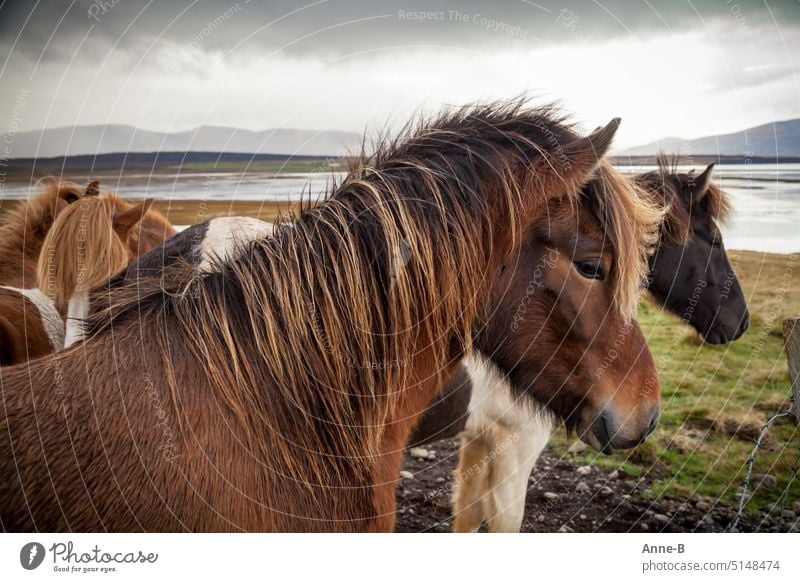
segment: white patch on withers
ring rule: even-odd
[[[275,224],[248,217],[223,217],[210,220],[200,250],[201,261],[197,268],[201,272],[206,273],[211,272],[216,264],[230,260],[236,251],[241,248],[249,241],[272,234]]]
[[[200,262],[196,267],[199,272],[206,273],[213,271],[215,266],[230,260],[236,251],[249,241],[264,236],[270,236],[275,226],[271,223],[248,217],[221,217],[209,221],[205,236],[199,245]],[[76,293],[70,299],[68,310],[67,329],[67,340],[64,347],[68,347],[84,338],[83,320],[88,316],[90,309],[88,294],[82,293]]]
[[[61,316],[57,310],[54,302],[37,288],[24,289],[8,286],[0,286],[1,287],[21,294],[35,306],[39,314],[42,325],[48,336],[49,341],[54,351],[58,351],[62,349],[65,339],[65,328]]]

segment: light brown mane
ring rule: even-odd
[[[37,266],[37,287],[54,301],[60,310],[65,310],[70,299],[76,292],[87,291],[99,285],[125,267],[133,256],[127,244],[128,240],[122,240],[114,230],[113,219],[116,209],[121,205],[132,206],[117,198],[91,196],[83,198],[60,212],[46,236]]]
[[[584,189],[584,193],[608,240],[614,256],[614,261],[611,273],[613,302],[627,320],[632,320],[635,316],[643,282],[648,274],[647,258],[652,252],[658,240],[659,229],[665,216],[665,208],[654,201],[652,196],[634,180],[623,177],[608,161],[602,160],[598,169],[598,178],[589,183]]]

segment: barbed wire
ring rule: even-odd
[[[735,532],[740,522],[746,506],[748,493],[752,476],[753,467],[755,463],[756,457],[764,439],[774,422],[783,417],[794,415],[791,411],[778,412],[770,418],[762,428],[747,461],[747,472],[743,483],[743,487],[738,510],[730,526],[726,531],[731,532]],[[793,475],[790,479],[787,485],[787,493],[793,479],[797,472],[797,463],[796,461]]]

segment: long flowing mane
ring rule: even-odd
[[[310,486],[322,482],[357,483],[359,476],[339,473],[352,470],[354,454],[368,452],[355,466],[366,472],[378,450],[383,429],[400,402],[423,380],[404,356],[421,353],[441,375],[471,344],[473,321],[487,282],[486,268],[519,242],[520,226],[531,211],[531,192],[564,191],[576,204],[581,183],[572,183],[569,171],[559,175],[559,185],[540,183],[545,173],[532,168],[535,160],[552,168],[563,167],[562,149],[578,136],[554,109],[528,110],[519,102],[457,109],[426,123],[407,127],[398,139],[382,143],[374,155],[360,157],[349,174],[322,205],[302,213],[292,224],[278,227],[273,236],[250,242],[235,260],[220,266],[220,271],[199,277],[192,269],[177,269],[160,278],[111,291],[108,310],[93,316],[88,325],[89,334],[141,318],[157,319],[158,341],[168,368],[172,350],[188,349],[208,376],[216,396],[238,419],[253,449],[270,450],[271,457],[283,458],[285,472]],[[639,288],[644,268],[639,244],[626,248],[627,242],[644,240],[640,226],[657,215],[613,168],[604,165],[599,178],[608,189],[598,202],[615,229],[614,243],[627,249],[618,269],[623,307],[632,313],[633,290]],[[508,225],[503,238],[492,237],[497,224]],[[301,467],[292,448],[309,452]],[[172,397],[179,412],[179,392],[173,382]],[[325,442],[328,452],[318,453],[319,442]],[[336,463],[336,458],[350,458],[350,463]],[[542,194],[540,210],[548,203]],[[265,393],[264,386],[278,387]]]
[[[88,291],[104,282],[127,265],[132,256],[127,244],[114,232],[113,217],[119,203],[129,205],[120,199],[102,198],[95,196],[87,196],[63,210],[58,216],[46,236],[37,266],[37,286],[63,310],[75,292],[83,290]]]
[[[657,156],[657,170],[635,175],[635,182],[650,195],[656,197],[656,203],[667,210],[662,227],[662,240],[670,244],[684,245],[691,236],[691,215],[695,182],[693,173],[684,174],[677,172],[680,158],[659,152]],[[715,224],[725,224],[730,217],[731,207],[728,195],[712,182],[708,182],[703,199],[704,207],[707,213],[706,218],[708,227],[713,228]]]
[[[0,271],[5,279],[23,271],[25,260],[30,262],[30,273],[24,276],[30,276],[30,286],[34,284],[33,271],[46,235],[53,221],[56,199],[60,198],[68,202],[73,202],[83,196],[85,187],[53,177],[44,177],[36,183],[36,188],[41,188],[41,192],[20,204],[10,211],[0,224]]]

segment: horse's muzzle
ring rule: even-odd
[[[653,405],[646,414],[641,423],[641,427],[633,426],[640,423],[631,418],[620,420],[614,412],[606,408],[594,420],[583,436],[586,442],[605,454],[610,454],[614,450],[632,448],[643,442],[646,438],[657,427],[660,409],[658,405]]]

